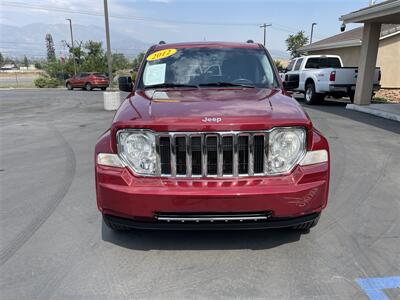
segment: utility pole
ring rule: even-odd
[[[262,28],[263,28],[263,35],[264,33],[263,44],[265,48],[266,45],[266,28],[272,25],[273,24],[268,24],[264,23],[264,24],[259,27]]]
[[[312,43],[313,35],[314,26],[318,24],[314,22],[313,21],[311,28],[310,43],[311,44]]]
[[[107,0],[104,0],[104,6],[105,24],[106,34],[107,52],[107,56],[108,68],[109,78],[111,90],[113,90],[113,86],[112,69],[112,58],[110,40],[109,24],[108,9],[108,5]]]
[[[72,55],[74,66],[74,74],[76,77],[76,70],[77,72],[76,63],[74,51],[74,43],[73,34],[72,25],[72,21],[71,19],[67,19],[65,20],[69,21],[70,28],[71,42]]]

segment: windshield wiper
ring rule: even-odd
[[[237,84],[229,82],[211,82],[209,83],[199,84],[199,86],[207,86],[214,87],[212,86],[219,87],[242,87],[251,88],[255,88],[255,86],[254,85],[244,84]]]
[[[196,85],[183,84],[169,83],[160,83],[162,84],[157,84],[146,86],[145,85],[145,89],[162,88],[178,88],[183,87],[194,88],[198,88],[198,86]]]

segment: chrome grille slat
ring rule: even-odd
[[[165,174],[170,174],[171,172],[170,153],[170,136],[161,135],[159,137],[158,135],[159,148],[160,152],[158,160],[160,161],[159,170],[160,168],[161,176]],[[157,143],[157,138],[156,141]]]
[[[172,135],[170,138],[170,156],[171,172],[171,176],[174,177],[176,176],[176,148],[175,139],[175,135]]]
[[[264,135],[263,133],[264,139],[264,150],[263,152],[264,158],[263,173],[265,174],[267,171],[267,159],[268,157],[269,137],[267,133],[265,133]]]
[[[249,167],[248,160],[248,143],[249,139],[248,138],[248,134],[239,134],[238,139],[238,170],[239,176],[242,175],[247,175],[248,173],[248,165]]]
[[[207,154],[206,139],[206,135],[204,134],[201,135],[201,139],[202,157],[202,176],[205,177],[207,176]]]
[[[233,176],[236,177],[237,177],[239,173],[238,172],[238,136],[236,133],[233,137],[233,149],[234,147],[233,154]]]
[[[217,175],[218,177],[222,177],[223,175],[223,135],[217,135]]]
[[[254,174],[254,136],[253,134],[249,134],[248,141],[248,174],[249,176],[253,176]]]
[[[157,172],[157,176],[186,178],[199,177],[212,177],[216,178],[229,177],[256,176],[265,175],[267,170],[266,166],[268,151],[268,133],[265,131],[244,132],[228,131],[226,132],[180,132],[160,133],[156,135]]]
[[[201,140],[201,136],[199,135],[191,135],[191,140],[192,160],[192,176],[197,177],[203,176],[202,175],[202,153]]]
[[[191,135],[188,135],[186,138],[186,175],[187,177],[191,177],[192,175],[192,157],[191,140]]]
[[[265,143],[264,139],[264,135],[256,134],[254,136],[254,175],[261,174],[265,173],[264,172],[264,167],[266,160],[264,156],[264,143]]]
[[[214,134],[207,134],[206,137],[207,158],[207,175],[212,177],[213,176],[218,176],[218,136]]]
[[[222,137],[222,145],[223,149],[222,160],[222,174],[226,176],[233,176],[233,150],[234,152],[233,143],[233,138],[232,134],[224,134]]]
[[[182,135],[176,135],[175,137],[176,161],[176,172],[177,176],[186,176],[187,174],[187,163],[186,158],[187,160],[187,154],[186,156],[187,151],[186,136]]]
[[[155,138],[156,144],[156,176],[161,176],[162,172],[161,165],[160,146],[160,137],[158,134]]]

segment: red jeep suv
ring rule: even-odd
[[[314,126],[300,105],[285,91],[271,56],[262,45],[253,43],[202,43],[161,44],[152,46],[145,56],[134,83],[128,78],[120,78],[120,89],[131,92],[117,112],[110,128],[100,137],[95,149],[95,169],[97,204],[106,225],[115,230],[138,228],[169,229],[250,229],[289,227],[297,229],[309,229],[317,224],[321,212],[327,205],[329,185],[329,149],[327,141]]]
[[[102,90],[106,90],[106,89],[109,85],[109,81],[106,75],[102,73],[80,73],[66,80],[66,86],[68,90],[72,90],[75,88],[83,88],[89,91],[95,88],[99,88]]]

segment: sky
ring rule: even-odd
[[[168,42],[203,41],[244,41],[251,39],[257,42],[262,42],[263,32],[259,25],[263,23],[272,23],[267,29],[267,48],[282,51],[286,51],[285,40],[288,35],[303,30],[309,35],[312,22],[318,23],[314,30],[314,41],[340,33],[340,24],[338,20],[340,16],[368,5],[369,0],[273,0],[255,1],[235,0],[227,1],[219,0],[187,1],[179,0],[109,0],[110,27],[114,30],[120,30],[129,34],[136,39],[151,43],[156,43],[161,40]],[[0,24],[20,26],[36,23],[56,24],[65,23],[65,18],[71,18],[74,24],[104,26],[103,7],[103,0],[22,0],[8,1],[0,0]],[[358,26],[349,24],[346,28],[350,29]]]

